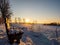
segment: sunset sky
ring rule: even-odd
[[[60,1],[58,0],[10,0],[10,6],[13,13],[13,14],[12,18],[17,17],[25,18],[29,19],[36,20],[40,23],[45,23],[56,22],[60,22]]]

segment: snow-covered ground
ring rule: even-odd
[[[58,37],[60,37],[60,26],[46,26],[46,25],[35,24],[35,25],[22,25],[22,24],[12,24],[11,28],[13,26],[22,28],[24,32],[22,39],[20,40],[21,43],[19,45],[52,45],[53,44],[53,45],[58,45],[53,43],[52,39],[56,39],[56,29],[58,33]],[[0,38],[0,45],[9,45],[8,39],[7,39],[7,36],[4,37],[4,38]],[[5,29],[4,25],[0,25],[0,30],[3,30],[4,31],[4,34],[6,30]],[[60,39],[60,38],[59,39]],[[14,45],[15,45],[15,44]]]

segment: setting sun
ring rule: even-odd
[[[25,19],[26,24],[27,23],[30,23],[30,19]]]

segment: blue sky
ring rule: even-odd
[[[58,0],[10,0],[11,9],[13,13],[14,16],[11,17],[18,17],[25,18],[29,19],[27,18],[31,19],[36,20],[41,23],[43,23],[48,22],[46,23],[53,22],[59,22],[60,20],[60,1]]]

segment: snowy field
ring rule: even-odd
[[[19,41],[22,42],[18,45],[57,45],[57,41],[52,41],[54,40],[52,39],[56,40],[57,36],[56,38],[56,29],[58,33],[58,42],[60,42],[60,26],[49,26],[37,24],[32,25],[28,25],[16,24],[12,24],[11,27],[13,26],[23,28],[24,33],[22,39]],[[6,32],[4,25],[5,24],[1,25],[0,26],[0,32],[3,32],[1,33],[0,34],[0,45],[10,45],[8,40],[7,37],[6,33],[5,30]],[[12,44],[15,45],[17,44]],[[4,31],[1,31],[2,30]]]

